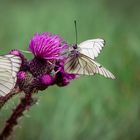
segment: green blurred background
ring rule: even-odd
[[[84,76],[71,82],[69,86],[62,88],[56,86],[50,87],[43,92],[39,92],[38,96],[39,100],[38,104],[33,106],[29,111],[24,113],[26,115],[21,119],[19,121],[19,125],[14,130],[11,140],[140,140],[140,55],[140,1],[138,0],[99,0],[59,0],[61,1],[53,0],[29,0],[31,1],[25,0],[0,0],[0,54],[5,54],[10,50],[15,48],[25,50],[27,50],[30,38],[32,37],[35,32],[50,32],[58,34],[71,44],[75,42],[74,21],[76,18],[78,26],[78,43],[88,39],[101,37],[106,40],[106,46],[97,60],[112,72],[118,78],[115,80],[110,80],[98,75],[94,76]],[[11,114],[11,109],[15,107],[20,96],[17,96],[5,106],[0,113],[0,129],[2,129],[5,119]],[[31,57],[26,55],[29,59]]]

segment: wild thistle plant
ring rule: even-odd
[[[4,96],[0,96],[0,109],[10,98],[16,94],[20,94],[20,92],[24,92],[25,96],[20,99],[20,102],[14,110],[9,118],[6,122],[5,126],[0,136],[0,139],[3,140],[7,138],[12,133],[13,129],[14,126],[18,124],[17,119],[22,116],[24,111],[30,108],[36,101],[37,100],[33,98],[33,94],[37,93],[40,90],[44,90],[50,86],[55,85],[55,84],[61,87],[69,84],[71,80],[75,79],[78,76],[75,74],[70,74],[64,71],[64,62],[66,58],[66,56],[61,54],[69,47],[68,45],[60,36],[51,34],[51,33],[46,32],[41,34],[37,33],[31,38],[29,45],[29,50],[34,56],[35,57],[31,60],[27,60],[23,54],[18,50],[13,50],[8,54],[17,56],[21,58],[21,65],[19,70],[17,74],[17,79],[15,87],[8,93]]]

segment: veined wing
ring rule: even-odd
[[[78,45],[78,48],[80,48],[80,52],[79,50],[80,53],[85,55],[93,59],[93,60],[98,56],[102,49],[105,45],[105,41],[102,39],[89,39],[91,40],[87,40],[83,42]]]
[[[98,63],[96,62],[92,59],[85,55],[81,54],[78,55],[80,56],[74,57],[76,56],[72,56],[67,59],[65,63],[65,67],[64,68],[66,72],[75,74],[88,75],[93,75],[97,73],[104,76],[108,78],[115,79],[115,76],[108,70],[102,66]]]
[[[14,87],[16,83],[17,79],[17,73],[19,70],[22,62],[20,57],[13,55],[10,54],[6,55],[0,56],[0,96],[4,96],[10,92]]]

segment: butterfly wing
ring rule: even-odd
[[[107,78],[116,79],[114,75],[108,70],[100,64],[92,60],[91,59],[92,63],[94,63],[96,71],[95,69],[95,73],[97,73]]]
[[[90,57],[90,58],[94,59],[98,56],[102,49],[105,45],[105,41],[102,39],[92,39],[85,41],[81,43],[78,45],[79,51],[80,53]]]
[[[96,62],[92,59],[85,55],[81,54],[78,55],[80,56],[75,56],[69,57],[66,61],[64,69],[69,73],[77,74],[86,75],[93,75],[97,73],[104,76],[108,78],[115,79],[115,76],[108,70],[102,66],[98,63]]]
[[[16,75],[20,68],[22,62],[20,57],[13,55],[9,55],[11,54],[7,55],[0,56],[0,96],[4,96],[10,92],[14,87],[16,83],[17,79],[17,76]]]
[[[72,55],[68,57],[66,61],[64,66],[64,70],[69,73],[78,74],[82,73],[82,67],[79,61],[79,58],[74,55]]]

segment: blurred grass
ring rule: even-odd
[[[30,140],[34,139],[41,140],[124,140],[140,140],[140,135],[139,131],[140,125],[140,73],[139,75],[140,69],[140,33],[139,6],[140,2],[137,0],[133,1],[131,0],[127,1],[95,0],[73,0],[69,1],[65,0],[57,1],[53,0],[41,1],[34,0],[29,1],[25,0],[1,1],[0,8],[0,48],[1,54],[5,54],[10,50],[15,48],[20,49],[27,50],[29,41],[35,32],[43,32],[48,31],[56,34],[60,34],[65,40],[72,44],[75,40],[74,26],[73,22],[76,18],[78,25],[78,43],[91,38],[104,38],[106,41],[106,47],[97,60],[116,75],[117,79],[113,81],[97,75],[93,77],[82,77],[72,82],[69,86],[62,88],[55,87],[50,87],[46,90],[38,95],[39,101],[38,105],[35,105],[30,111],[25,113],[25,117],[21,119],[19,125],[15,130],[11,138],[11,139]],[[9,102],[6,106],[0,113],[0,128],[2,129],[4,120],[10,113],[11,108],[15,107],[16,104],[19,97],[18,96],[14,98],[14,100]]]

